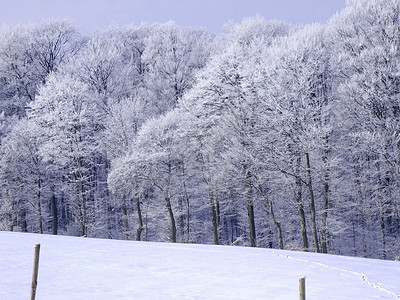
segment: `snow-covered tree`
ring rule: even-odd
[[[145,43],[145,49],[142,57],[148,69],[145,78],[145,82],[152,107],[157,110],[152,114],[161,114],[175,107],[186,91],[193,85],[196,71],[202,68],[205,64],[209,56],[209,49],[212,38],[205,30],[193,28],[184,28],[180,27],[173,22],[166,22],[168,23],[154,25],[151,29],[151,33]]]
[[[48,192],[48,187],[47,166],[39,152],[39,148],[41,144],[41,139],[40,130],[36,124],[27,119],[23,119],[15,124],[11,132],[5,139],[2,144],[1,150],[2,156],[1,162],[2,196],[2,204],[3,208],[9,208],[2,212],[8,214],[4,219],[11,223],[11,231],[16,227],[22,231],[31,231],[41,233],[45,232],[47,217],[49,213],[46,209],[46,203],[52,205],[49,201]]]
[[[46,81],[47,75],[54,71],[56,71],[61,64],[68,61],[80,49],[81,41],[77,32],[68,22],[62,21],[51,21],[43,24],[21,26],[13,28],[5,29],[1,32],[0,41],[0,76],[3,88],[0,93],[1,97],[1,108],[7,115],[11,115],[15,114],[19,116],[25,115],[25,104],[34,100],[38,86]]]
[[[88,235],[88,226],[94,222],[94,210],[97,208],[92,198],[93,186],[93,171],[95,167],[96,155],[99,152],[97,134],[99,130],[98,108],[87,85],[70,76],[62,76],[55,74],[48,78],[47,83],[40,89],[40,93],[35,101],[31,102],[28,117],[38,124],[46,138],[40,148],[41,154],[46,160],[62,169],[67,168],[67,183],[72,200],[70,204],[73,208],[79,225],[79,235]]]
[[[399,223],[399,202],[396,196],[398,189],[399,160],[398,154],[399,148],[398,124],[399,112],[399,91],[400,79],[399,74],[400,58],[399,54],[400,40],[400,26],[399,22],[400,2],[392,0],[378,0],[370,1],[359,0],[350,2],[343,12],[331,20],[330,24],[334,37],[335,60],[338,67],[337,74],[341,79],[340,96],[347,112],[343,117],[347,132],[347,148],[348,174],[352,179],[352,185],[348,187],[349,196],[357,207],[353,212],[353,239],[358,249],[353,250],[358,254],[369,255],[379,247],[382,259],[398,247]],[[373,241],[380,241],[380,246]]]

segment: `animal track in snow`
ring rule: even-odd
[[[279,255],[278,253],[278,256],[285,257],[292,260],[303,262],[310,263],[322,266],[322,267],[352,274],[356,275],[361,277],[362,281],[372,287],[389,294],[393,296],[398,299],[400,299],[400,295],[397,294],[389,290],[384,288],[381,284],[372,282],[365,274],[340,268],[329,266],[325,264],[317,262],[306,260],[304,259],[294,258],[289,255]],[[340,273],[340,275],[345,275],[341,273]]]

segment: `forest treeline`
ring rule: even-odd
[[[214,35],[201,28],[180,27],[173,22],[110,29],[88,35],[81,34],[67,21],[54,21],[2,29],[0,36],[0,230],[72,235],[104,238],[251,246],[300,250],[388,259],[398,259],[400,246],[400,2],[396,0],[355,0],[326,23],[296,27],[277,21],[268,21],[261,17],[244,19],[240,24],[228,24],[222,34]]]

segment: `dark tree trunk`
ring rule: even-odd
[[[143,221],[140,202],[140,197],[137,193],[135,197],[136,199],[136,205],[138,217],[138,225],[136,237],[136,240],[139,241],[141,240],[141,235],[143,228]]]
[[[253,191],[251,183],[251,174],[249,170],[246,170],[246,190],[247,204],[248,220],[249,224],[250,242],[250,246],[252,247],[256,247],[256,239],[255,218],[254,214],[253,195]]]
[[[128,211],[127,206],[126,199],[125,195],[123,195],[122,202],[122,213],[123,231],[123,239],[125,240],[129,240],[129,226],[128,215]]]
[[[79,184],[80,194],[78,197],[78,201],[80,201],[80,218],[81,216],[80,225],[80,236],[82,236],[86,237],[87,235],[87,218],[85,193],[84,186],[83,182],[80,180]]]
[[[270,214],[275,227],[276,227],[278,238],[278,245],[279,249],[283,249],[283,242],[282,231],[280,222],[277,221],[274,211],[273,207],[273,203],[269,200],[264,190],[260,184],[256,189],[258,189],[257,190],[264,200],[266,207],[267,207]]]
[[[186,196],[187,207],[186,216],[187,217],[186,222],[186,226],[187,236],[186,243],[189,243],[190,241],[190,204],[189,197]]]
[[[218,225],[218,219],[217,208],[215,204],[213,192],[210,188],[209,193],[209,199],[211,204],[212,214],[212,223],[213,227],[214,243],[215,245],[219,245],[220,244],[219,240]]]
[[[20,218],[19,225],[20,223],[21,232],[27,232],[27,219],[26,221],[27,217],[26,208],[23,208],[20,212]]]
[[[43,234],[43,220],[42,211],[41,196],[42,180],[40,176],[39,177],[37,183],[38,184],[37,199],[38,220],[39,226],[39,233],[42,234]]]
[[[386,238],[385,227],[384,218],[383,205],[381,202],[380,211],[380,226],[382,237],[382,259],[386,259],[387,258],[386,251]]]
[[[77,181],[76,184],[76,190],[77,188],[76,195],[77,210],[79,225],[79,236],[87,236],[86,211],[86,207],[84,191],[84,185],[82,181],[83,180],[80,175],[78,175],[75,177]]]
[[[311,171],[309,155],[308,153],[305,153],[306,159],[306,164],[307,182],[307,186],[309,191],[310,199],[310,206],[311,220],[312,232],[314,248],[314,251],[318,253],[320,252],[319,247],[316,224],[315,202],[312,182]]]
[[[179,239],[181,243],[184,242],[185,230],[185,223],[184,210],[183,199],[184,198],[180,197],[178,199],[178,213],[179,211],[178,220],[178,225],[179,229],[180,239]]]
[[[87,232],[86,231],[86,215],[85,194],[84,185],[83,181],[83,177],[80,171],[75,171],[73,174],[75,183],[76,193],[76,212],[78,217],[79,227],[79,236],[86,236]],[[82,169],[82,164],[80,159],[78,159],[77,162],[77,166]]]
[[[53,235],[57,235],[58,233],[58,218],[57,207],[56,198],[53,189],[53,192],[51,198],[51,203],[52,221],[52,233]]]
[[[170,199],[168,196],[165,196],[166,206],[168,211],[171,224],[171,241],[174,243],[176,243],[177,239],[176,238],[176,230],[177,232],[175,220],[171,204]]]
[[[272,219],[274,223],[277,230],[278,238],[278,243],[279,249],[283,249],[283,242],[282,231],[281,227],[280,222],[277,221],[273,210],[273,206],[271,202],[269,201],[268,200],[269,204],[269,211]]]
[[[321,219],[321,252],[323,253],[327,253],[327,237],[328,233],[327,228],[327,221],[328,205],[328,201],[329,185],[326,177],[324,184],[323,204],[323,211]]]
[[[296,183],[295,200],[298,206],[298,210],[300,218],[301,226],[302,246],[303,250],[307,251],[309,246],[308,245],[308,240],[306,226],[306,221],[303,204],[302,201],[302,184],[301,180],[298,176],[296,179]]]

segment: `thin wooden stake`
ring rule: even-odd
[[[300,300],[304,300],[306,299],[305,286],[305,277],[303,277],[299,279],[299,298]]]
[[[35,246],[35,250],[34,263],[32,280],[31,291],[31,300],[35,300],[37,287],[38,270],[39,266],[39,260],[40,248],[40,244],[36,244]]]

